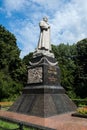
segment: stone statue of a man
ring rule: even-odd
[[[44,17],[42,21],[41,20],[39,24],[40,28],[40,39],[39,37],[38,47],[37,48],[39,49],[43,49],[51,51],[49,50],[51,50],[50,37],[50,24],[49,26],[47,17]]]
[[[40,35],[38,45],[35,52],[33,54],[34,58],[35,57],[39,55],[44,55],[54,57],[54,55],[51,51],[51,47],[50,36],[50,24],[49,26],[47,17],[44,17],[43,20],[41,20],[39,24],[40,28]]]

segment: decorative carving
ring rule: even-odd
[[[28,83],[41,83],[43,81],[42,78],[42,67],[36,67],[32,69],[29,69],[28,72]]]
[[[48,77],[48,80],[52,82],[56,82],[57,80],[57,78],[53,77]]]
[[[49,61],[46,57],[42,57],[40,61],[35,63],[30,62],[28,63],[32,66],[35,66],[41,64],[42,61],[45,60],[46,60],[46,61],[49,65],[54,66],[58,64],[58,62],[53,63]]]
[[[51,66],[49,66],[48,69],[48,80],[52,82],[56,82],[57,80],[57,71],[55,67]]]
[[[48,66],[48,73],[51,74],[57,75],[57,71],[55,67],[50,66],[49,68]]]

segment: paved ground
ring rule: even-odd
[[[41,126],[48,127],[45,129],[49,130],[47,129],[50,128],[58,130],[87,130],[87,119],[78,117],[73,117],[72,118],[71,113],[63,114],[55,116],[54,116],[47,118],[42,118],[33,116],[29,116],[22,114],[20,114],[12,112],[4,111],[0,110],[0,117],[4,117],[9,119],[12,120],[16,120],[24,122],[31,124],[33,124],[37,126]]]

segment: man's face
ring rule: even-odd
[[[48,21],[47,17],[44,17],[43,19],[46,23]]]

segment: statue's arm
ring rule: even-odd
[[[39,24],[41,29],[46,29],[50,28],[49,24],[48,24],[43,21],[41,21],[40,24]]]

